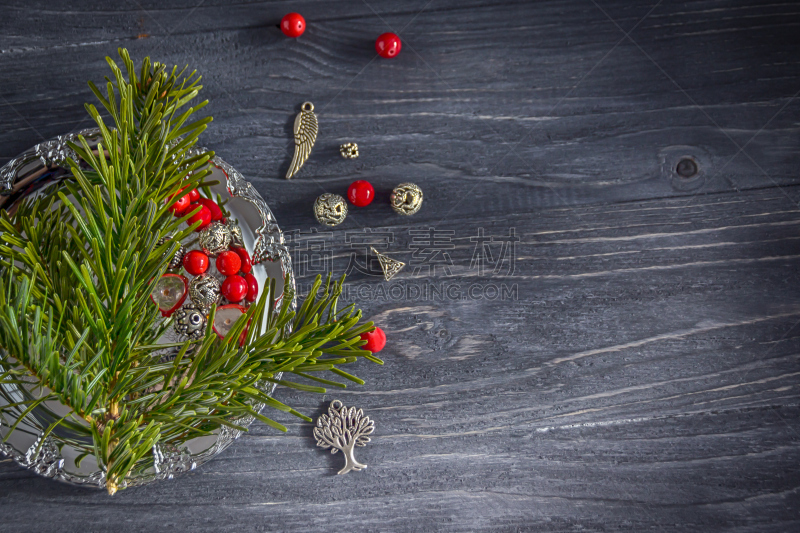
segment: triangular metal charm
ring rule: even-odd
[[[390,258],[387,256],[378,252],[374,247],[370,247],[373,252],[377,256],[386,281],[390,280],[403,269],[406,264],[403,262]]]

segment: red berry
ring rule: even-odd
[[[198,204],[191,204],[187,210],[187,212],[193,212],[199,208],[199,210],[187,220],[187,224],[190,226],[198,221],[202,223],[194,231],[200,231],[206,227],[212,222],[211,213],[208,207]]]
[[[193,276],[201,275],[207,271],[209,264],[209,258],[204,252],[197,250],[191,250],[183,257],[183,264],[186,271]]]
[[[200,198],[195,202],[208,208],[210,212],[212,221],[218,221],[222,219],[223,215],[221,210],[218,204],[210,199],[204,198]]]
[[[232,275],[227,277],[223,283],[222,283],[220,291],[223,296],[231,302],[239,302],[244,298],[248,291],[248,285],[244,278],[238,275]]]
[[[250,302],[254,302],[258,296],[258,282],[254,275],[249,273],[244,276],[244,278],[247,283],[248,287],[246,296],[246,300]]]
[[[236,247],[231,248],[239,257],[241,261],[241,265],[240,269],[242,273],[249,273],[252,268],[252,262],[249,253],[244,248]]]
[[[191,190],[188,194],[192,203],[194,203],[198,201],[200,197],[200,193],[199,192],[196,188]]]
[[[216,260],[216,266],[218,271],[224,275],[231,276],[236,274],[240,271],[241,265],[241,260],[238,254],[232,251],[226,251],[221,253],[220,253]]]
[[[402,46],[400,39],[395,33],[387,32],[378,37],[375,43],[376,52],[383,58],[392,58],[399,54]]]
[[[170,207],[170,209],[176,217],[180,217],[184,214],[191,203],[190,197],[189,193],[179,197]]]
[[[349,202],[356,206],[363,207],[368,205],[373,201],[375,193],[372,185],[367,180],[356,180],[349,186],[347,195]]]
[[[280,26],[282,31],[287,37],[296,38],[304,33],[306,26],[305,20],[299,13],[289,13],[282,18]]]
[[[381,351],[384,347],[386,343],[386,336],[382,329],[378,327],[375,327],[374,331],[362,333],[360,338],[368,342],[361,348],[374,353]]]

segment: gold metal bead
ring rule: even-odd
[[[347,143],[340,145],[340,148],[339,148],[341,156],[346,159],[355,159],[359,157],[358,145],[355,143]]]
[[[390,201],[393,209],[398,213],[404,215],[412,215],[418,212],[421,207],[423,199],[423,192],[416,184],[410,183],[401,183],[393,190],[390,196]]]
[[[346,202],[342,196],[330,193],[324,193],[317,198],[314,204],[314,213],[316,218],[319,223],[329,226],[336,226],[345,220],[348,211]]]

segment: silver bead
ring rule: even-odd
[[[347,143],[340,145],[340,148],[339,148],[341,156],[346,159],[355,159],[359,157],[358,146],[356,143]]]
[[[175,312],[173,316],[174,320],[174,329],[179,335],[183,335],[193,339],[199,339],[203,337],[207,320],[205,315],[200,308],[192,306],[184,306]]]
[[[343,197],[339,195],[330,193],[324,193],[317,198],[314,204],[314,214],[319,223],[329,226],[336,226],[345,220],[348,211],[346,203]]]
[[[244,246],[241,228],[230,218],[227,221],[227,227],[231,235],[231,245],[238,247],[243,248]]]
[[[209,226],[202,230],[199,235],[199,245],[207,255],[214,256],[228,249],[232,240],[232,236],[229,227],[225,224],[218,222],[212,222]]]
[[[179,247],[171,259],[168,265],[168,270],[174,270],[179,269],[181,265],[185,254],[185,249],[181,243],[178,243]],[[160,246],[171,239],[168,237],[163,237],[157,242],[157,246]]]
[[[418,186],[412,183],[401,183],[393,190],[390,196],[391,207],[398,213],[404,215],[412,215],[420,210],[423,199],[423,192]]]
[[[201,309],[208,309],[219,300],[221,284],[217,278],[209,274],[205,273],[195,277],[190,281],[189,288],[189,295],[195,306]]]

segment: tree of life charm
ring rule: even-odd
[[[318,418],[314,433],[318,446],[331,449],[332,454],[342,451],[346,459],[345,467],[337,473],[345,474],[353,470],[359,471],[365,469],[367,465],[359,463],[354,458],[354,446],[364,447],[371,439],[367,436],[374,432],[374,423],[368,416],[364,416],[362,410],[354,407],[346,408],[340,400],[335,400],[330,403],[328,414],[323,414]]]

